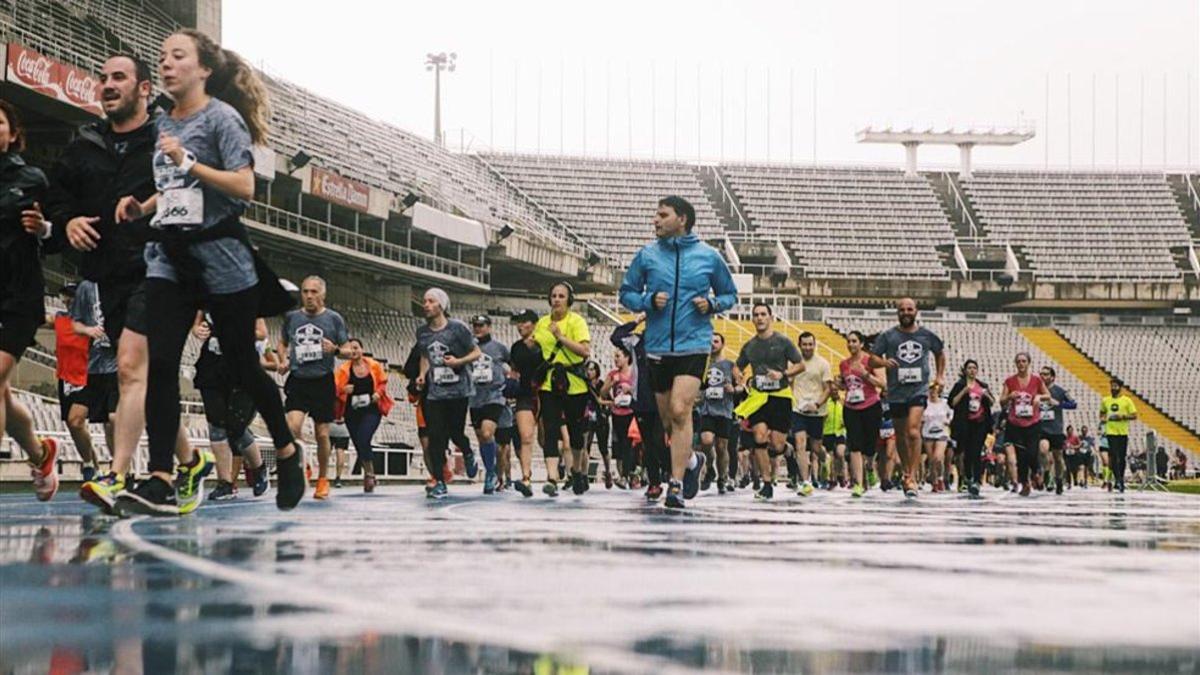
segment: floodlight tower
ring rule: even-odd
[[[443,70],[452,72],[456,69],[456,52],[442,52],[437,54],[428,53],[425,62],[426,70],[435,72],[435,92],[434,125],[435,142],[440,145],[444,145],[444,139],[441,124],[440,75]]]

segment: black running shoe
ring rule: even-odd
[[[236,499],[233,485],[230,481],[218,480],[217,484],[208,496],[208,500],[216,502],[223,501],[230,501]]]
[[[134,490],[121,493],[116,499],[114,509],[119,516],[126,517],[137,515],[147,515],[164,517],[180,515],[176,499],[174,486],[170,483],[157,477],[152,477],[137,486]]]
[[[552,481],[547,481],[543,486],[543,493],[547,496],[553,498],[558,496],[559,492],[558,487],[556,482]]]
[[[569,479],[572,491],[576,495],[582,495],[587,489],[586,484],[587,480],[585,475],[577,472],[574,472]]]
[[[685,508],[685,504],[683,494],[683,489],[681,483],[677,481],[671,481],[668,486],[664,503],[664,507],[672,509],[681,509]]]
[[[682,481],[683,497],[686,499],[694,499],[700,488],[700,476],[705,475],[706,469],[706,459],[705,455],[698,453],[693,453],[696,460],[696,467],[686,470]]]
[[[743,475],[737,485],[741,489],[746,489],[751,483],[751,478],[748,473]]]
[[[756,499],[765,501],[773,499],[773,484],[765,481],[755,495]]]
[[[534,495],[529,481],[521,480],[513,483],[513,487],[526,498],[530,498]]]
[[[295,450],[291,457],[276,460],[277,474],[276,501],[278,510],[289,510],[295,507],[303,497],[307,487],[307,483],[302,465],[303,453],[302,446],[297,441],[294,445]]]

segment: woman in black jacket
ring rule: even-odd
[[[6,101],[0,101],[0,395],[4,399],[0,411],[0,439],[8,431],[27,454],[38,500],[47,502],[57,491],[56,459],[57,447],[52,439],[39,440],[35,437],[31,412],[12,395],[10,377],[25,350],[32,342],[38,326],[44,321],[44,280],[40,260],[40,244],[35,233],[43,231],[40,203],[44,203],[49,184],[42,170],[26,164],[20,153],[24,148],[23,128],[14,107]]]
[[[995,400],[986,383],[978,379],[978,363],[969,358],[962,367],[960,377],[949,393],[949,405],[955,410],[950,432],[956,443],[956,450],[963,459],[963,470],[959,476],[960,486],[965,480],[971,496],[978,496],[982,472],[982,451],[985,439],[991,428],[991,411]]]

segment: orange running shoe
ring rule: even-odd
[[[328,498],[330,489],[330,484],[328,479],[324,477],[320,477],[317,482],[316,488],[314,492],[314,499],[323,500]]]

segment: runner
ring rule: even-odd
[[[1051,396],[1040,376],[1030,373],[1030,355],[1021,351],[1015,358],[1017,373],[1005,380],[999,402],[1002,407],[1007,407],[1007,422],[1004,439],[1006,451],[1015,451],[1018,464],[1017,482],[1019,483],[1021,496],[1030,496],[1032,475],[1037,472],[1037,454],[1040,441],[1040,415],[1035,413],[1042,401]]]
[[[699,488],[699,478],[705,471],[704,456],[693,451],[692,413],[710,351],[712,316],[730,309],[737,303],[737,290],[730,272],[721,255],[692,232],[696,223],[695,210],[687,200],[676,195],[660,199],[653,221],[657,241],[646,246],[637,253],[627,271],[620,287],[621,304],[634,312],[647,312],[645,347],[649,361],[649,378],[663,426],[670,439],[670,481],[665,505],[670,508],[683,508],[685,499],[694,497]]]
[[[725,339],[721,333],[713,332],[703,391],[699,405],[700,419],[700,448],[711,464],[715,460],[718,494],[724,494],[732,488],[730,473],[728,443],[735,430],[733,417],[734,397],[744,390],[740,371],[733,362],[724,357]]]
[[[244,463],[248,484],[256,497],[265,493],[269,486],[268,470],[249,425],[254,416],[253,400],[244,392],[231,386],[233,376],[223,356],[219,339],[213,335],[213,320],[210,314],[198,312],[191,332],[201,343],[199,355],[195,363],[194,385],[201,395],[209,432],[210,449],[214,457],[218,483],[207,497],[213,501],[223,501],[235,498],[237,470],[233,459],[235,449],[237,457],[247,459]],[[256,322],[256,337],[263,336],[256,343],[256,348],[262,350],[266,343],[266,322],[259,318]],[[265,366],[265,353],[260,350],[260,365]]]
[[[84,469],[84,481],[94,479],[98,466],[86,423],[102,424],[107,448],[113,448],[114,417],[119,403],[119,390],[117,378],[117,353],[104,328],[104,319],[96,283],[85,279],[78,284],[76,295],[70,309],[75,332],[85,334],[91,341],[88,353],[87,384],[84,394],[86,417],[82,422],[82,435],[87,437],[87,454],[80,453],[84,462],[91,464]]]
[[[637,314],[633,320],[616,328],[610,338],[610,342],[619,349],[623,349],[632,356],[631,371],[634,392],[631,406],[635,418],[630,426],[629,435],[633,448],[631,453],[633,468],[628,469],[632,477],[630,489],[640,488],[640,475],[644,467],[647,488],[644,496],[648,502],[656,502],[662,495],[661,481],[666,470],[669,454],[656,400],[652,393],[650,382],[647,374],[649,366],[645,346],[644,335],[635,331],[646,319],[646,314]],[[639,446],[642,466],[638,466]]]
[[[953,412],[951,432],[957,443],[957,449],[963,460],[964,475],[959,476],[960,484],[967,480],[967,490],[972,497],[978,497],[983,476],[983,463],[984,445],[991,428],[992,417],[991,411],[995,402],[986,383],[978,379],[978,364],[974,359],[967,359],[960,372],[960,377],[950,392],[949,402]]]
[[[349,336],[345,321],[339,313],[326,307],[326,281],[316,275],[305,278],[301,284],[302,308],[287,312],[284,319],[279,347],[280,354],[288,355],[281,368],[281,374],[287,375],[284,388],[286,396],[285,408],[289,427],[294,436],[299,437],[306,417],[312,418],[317,450],[318,479],[313,498],[320,500],[328,498],[330,486],[327,476],[332,448],[328,429],[335,416],[335,404],[338,394],[334,379],[335,357],[347,357]]]
[[[948,402],[942,398],[941,386],[935,382],[929,389],[929,402],[923,414],[922,423],[922,435],[930,468],[928,478],[934,493],[944,492],[946,488],[946,450],[949,443],[951,426],[954,414]]]
[[[1084,425],[1080,428],[1079,438],[1078,461],[1080,465],[1081,485],[1085,490],[1089,485],[1090,481],[1096,478],[1095,465],[1097,451],[1095,450],[1096,441],[1090,432],[1088,426]]]
[[[562,454],[568,473],[567,481],[576,495],[580,495],[587,490],[587,455],[584,451],[584,412],[588,397],[588,387],[582,365],[590,356],[590,332],[584,317],[570,309],[575,300],[573,286],[563,280],[551,286],[548,297],[551,313],[539,318],[532,336],[541,348],[545,372],[539,393],[540,420],[543,428],[548,478],[543,490],[550,497],[558,495],[560,441],[566,441]],[[565,440],[561,431],[562,426],[567,430]]]
[[[496,432],[507,406],[504,394],[504,388],[510,366],[511,358],[509,348],[493,339],[491,331],[492,321],[488,315],[482,314],[473,317],[471,324],[476,343],[481,353],[480,358],[472,363],[471,378],[474,385],[474,393],[470,401],[470,416],[485,467],[484,494],[493,494],[497,487],[496,463],[498,451]]]
[[[425,292],[423,303],[426,324],[417,329],[416,342],[420,355],[420,368],[416,383],[417,388],[424,392],[423,411],[429,436],[428,446],[429,472],[435,483],[425,491],[428,498],[441,499],[447,496],[448,492],[443,472],[450,439],[455,432],[464,428],[469,402],[474,392],[474,385],[466,367],[482,357],[482,353],[468,327],[460,321],[449,317],[450,299],[446,292],[438,288],[431,288]]]
[[[118,396],[109,474],[83,483],[79,496],[110,514],[117,494],[124,490],[134,454],[145,427],[145,401],[148,372],[144,286],[146,265],[143,259],[148,217],[131,223],[116,223],[113,205],[125,194],[144,200],[155,192],[151,159],[156,138],[155,126],[147,107],[152,87],[150,67],[136,57],[121,53],[105,60],[99,75],[101,104],[106,119],[82,126],[51,169],[51,189],[45,204],[46,225],[41,231],[47,251],[54,252],[68,246],[81,253],[80,266],[84,278],[97,283],[105,331],[110,342],[116,344]]]
[[[517,455],[521,468],[522,478],[513,486],[526,498],[532,497],[531,473],[532,451],[537,435],[538,400],[537,393],[541,384],[535,380],[544,362],[540,347],[534,339],[533,333],[539,317],[533,310],[525,310],[512,315],[511,322],[517,326],[519,338],[510,348],[510,357],[513,370],[510,374],[518,383],[515,393],[514,413],[518,447]]]
[[[743,345],[736,364],[743,373],[743,381],[749,382],[749,396],[734,412],[747,418],[754,433],[754,456],[762,481],[762,486],[755,496],[758,500],[773,499],[774,466],[770,455],[780,456],[785,452],[788,434],[792,427],[791,422],[793,395],[790,379],[803,372],[805,367],[801,352],[789,339],[773,330],[773,309],[766,302],[757,302],[752,309],[752,318],[757,334]],[[752,378],[744,377],[746,367],[751,368]]]
[[[895,477],[897,469],[903,467],[897,448],[895,421],[891,416],[889,403],[881,397],[881,414],[882,418],[877,442],[876,463],[875,469],[881,490],[886,492],[901,485]],[[886,396],[886,389],[880,391],[882,397]]]
[[[96,476],[96,454],[88,427],[89,405],[87,385],[89,367],[91,363],[89,332],[102,335],[102,328],[89,328],[80,323],[77,330],[76,323],[71,314],[77,294],[77,284],[69,283],[60,288],[59,297],[67,309],[47,317],[46,323],[53,327],[55,334],[56,377],[61,420],[66,423],[67,429],[84,464],[82,471],[84,482],[91,480]],[[109,448],[113,447],[109,438]]]
[[[1043,366],[1040,371],[1040,375],[1049,393],[1049,398],[1040,402],[1040,430],[1042,438],[1040,442],[1040,451],[1044,456],[1048,451],[1053,453],[1054,478],[1056,494],[1061,495],[1066,474],[1064,455],[1066,436],[1064,430],[1064,410],[1074,410],[1078,406],[1066,390],[1056,384],[1056,370],[1049,366]]]
[[[1108,442],[1108,449],[1111,471],[1111,477],[1108,489],[1112,490],[1114,485],[1118,492],[1123,493],[1125,489],[1125,477],[1129,435],[1129,422],[1138,418],[1136,408],[1131,398],[1122,393],[1123,384],[1115,378],[1110,383],[1110,395],[1103,397],[1101,404],[1101,425]]]
[[[616,464],[618,476],[615,483],[620,489],[626,489],[631,479],[631,469],[634,464],[632,457],[632,444],[629,436],[630,426],[634,419],[634,412],[632,406],[634,395],[634,384],[631,354],[624,346],[617,346],[614,353],[615,368],[607,374],[599,395],[604,399],[612,401],[612,452]]]
[[[57,445],[53,439],[37,439],[34,433],[32,416],[27,407],[13,396],[9,379],[25,351],[33,341],[38,327],[44,320],[44,285],[37,234],[44,226],[39,206],[46,200],[48,182],[43,171],[26,164],[20,153],[25,147],[24,128],[13,106],[0,99],[0,396],[3,400],[0,409],[0,442],[5,432],[10,434],[26,454],[38,501],[49,501],[58,490]]]
[[[805,331],[799,335],[798,343],[804,367],[792,382],[794,399],[793,403],[791,432],[797,461],[799,468],[797,494],[806,497],[813,493],[813,475],[812,456],[816,455],[816,471],[818,478],[824,455],[823,441],[825,416],[828,412],[828,401],[833,392],[833,375],[828,361],[816,353],[816,338],[811,332]]]
[[[846,393],[843,413],[845,421],[847,446],[850,451],[850,463],[853,497],[861,498],[866,489],[865,470],[874,456],[879,442],[883,415],[879,392],[884,387],[886,375],[879,369],[871,369],[870,356],[864,350],[866,340],[862,333],[856,330],[848,332],[847,341],[849,355],[839,363],[839,385]]]
[[[916,476],[921,457],[921,422],[928,399],[928,391],[930,383],[944,384],[945,357],[942,340],[930,330],[917,325],[918,309],[912,298],[902,298],[897,304],[898,325],[883,332],[875,339],[870,364],[872,368],[887,367],[887,397],[891,417],[896,424],[896,441],[903,464],[903,488],[906,497],[912,499],[917,497]],[[935,356],[936,371],[930,375],[929,353]]]
[[[330,441],[335,463],[335,478],[333,482],[333,488],[338,489],[343,487],[342,477],[345,473],[348,466],[347,452],[351,441],[350,433],[343,418],[336,418],[330,425],[329,431]]]
[[[828,479],[824,482],[823,487],[828,490],[832,490],[836,487],[846,487],[849,483],[846,453],[846,427],[844,421],[844,406],[837,391],[836,387],[830,395],[827,414],[824,422],[822,443],[827,453],[832,448],[828,470]]]
[[[145,313],[148,317],[149,377],[146,398],[151,478],[118,499],[117,508],[125,512],[173,515],[193,511],[203,498],[202,481],[212,467],[210,454],[176,444],[180,432],[179,367],[184,344],[201,300],[215,320],[215,331],[238,386],[249,393],[268,427],[277,450],[277,508],[288,510],[299,502],[306,487],[300,465],[300,453],[287,426],[277,390],[260,365],[254,330],[256,316],[280,313],[292,301],[254,251],[239,217],[254,192],[252,143],[265,143],[267,123],[266,90],[251,68],[237,55],[221,48],[201,32],[187,29],[172,34],[164,41],[159,63],[160,76],[174,109],[156,120],[157,148],[152,159],[158,192],[142,202],[129,193],[117,202],[115,220],[122,224],[153,214],[151,242],[146,245]],[[181,463],[172,490],[173,450]]]
[[[376,482],[374,457],[372,445],[374,436],[383,418],[389,414],[393,406],[393,401],[387,390],[387,371],[381,363],[363,353],[363,343],[357,338],[350,338],[347,342],[350,357],[338,366],[334,374],[335,387],[338,394],[334,417],[344,418],[346,427],[354,443],[358,461],[363,469],[363,492],[374,493]]]
[[[585,416],[587,422],[584,449],[585,455],[590,455],[592,440],[596,440],[603,464],[603,479],[606,489],[612,489],[613,483],[610,462],[610,438],[613,401],[601,394],[605,381],[597,362],[589,360],[584,368],[589,388],[589,398]]]

